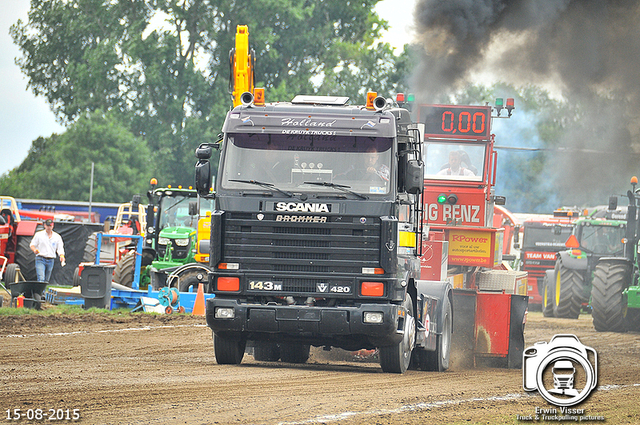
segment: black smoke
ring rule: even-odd
[[[419,64],[413,77],[412,86],[419,100],[426,103],[431,99],[460,89],[469,83],[481,72],[514,85],[550,85],[575,112],[572,123],[567,124],[567,133],[544,148],[553,148],[547,156],[544,179],[552,179],[562,203],[581,204],[607,203],[605,194],[626,191],[630,175],[640,173],[638,162],[640,123],[640,0],[417,0],[415,18]],[[499,140],[500,144],[519,145],[520,141]]]

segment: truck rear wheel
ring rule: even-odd
[[[254,359],[257,361],[278,361],[280,358],[280,349],[277,343],[274,343],[266,341],[256,341],[254,348]]]
[[[403,305],[406,311],[406,315],[403,321],[403,337],[401,341],[395,345],[379,347],[380,359],[380,364],[384,372],[391,373],[404,373],[408,368],[415,343],[415,323],[413,305],[411,295],[407,292]]]
[[[214,345],[214,353],[218,364],[240,364],[242,360],[246,346],[246,340],[239,338],[233,338],[219,335],[214,333],[213,335]]]
[[[584,296],[584,277],[580,271],[575,270],[564,267],[559,260],[556,264],[555,284],[554,293],[555,297],[554,316],[560,318],[578,319],[582,305],[586,300]]]
[[[280,357],[283,362],[301,364],[306,363],[309,357],[310,353],[310,345],[306,344],[288,343],[280,343]]]
[[[631,280],[631,274],[630,265],[618,262],[613,262],[601,261],[595,267],[591,294],[592,302],[592,311],[593,325],[597,331],[602,331],[623,332],[626,330],[625,323],[625,317],[627,313],[627,297],[623,294],[623,290],[627,287]]]
[[[554,282],[555,270],[546,270],[543,282],[543,290],[542,311],[544,317],[554,317],[554,303],[555,299],[554,288],[553,282]]]
[[[451,343],[452,321],[452,309],[448,298],[446,296],[443,301],[443,321],[442,334],[437,335],[436,350],[424,352],[424,366],[425,370],[442,372],[449,368],[450,360]]]

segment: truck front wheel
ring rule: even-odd
[[[383,371],[389,373],[404,373],[408,368],[415,343],[415,324],[413,304],[411,296],[408,292],[403,303],[406,313],[403,322],[403,337],[401,341],[395,345],[389,346],[384,346],[379,348],[380,358],[380,364]]]
[[[449,368],[450,360],[451,338],[452,326],[452,309],[448,297],[444,297],[443,312],[442,334],[437,335],[436,344],[436,351],[424,351],[424,366],[425,370],[442,372]]]
[[[233,338],[219,335],[214,333],[213,335],[214,345],[214,353],[218,364],[240,364],[242,360],[246,346],[246,340],[242,338]]]

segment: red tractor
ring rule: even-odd
[[[0,195],[0,269],[4,268],[1,279],[6,283],[12,283],[22,280],[36,280],[34,255],[29,246],[32,238],[41,220],[58,218],[56,214],[45,212],[32,212],[32,220],[22,220],[15,198]]]

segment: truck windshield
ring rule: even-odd
[[[220,176],[222,187],[228,189],[254,190],[260,186],[246,184],[248,180],[272,184],[280,190],[307,190],[311,192],[337,192],[332,186],[341,185],[357,193],[376,194],[386,194],[390,191],[392,162],[392,138],[343,136],[267,134],[257,133],[237,133],[228,135],[225,156],[220,166]],[[334,183],[321,186],[316,183]]]
[[[190,216],[188,207],[190,201],[196,201],[195,197],[175,193],[171,196],[164,196],[160,201],[161,214],[159,220],[158,226],[159,230],[169,227],[183,226],[196,228],[199,216]],[[200,217],[204,217],[207,211],[214,211],[214,200],[201,198],[200,203]]]
[[[448,180],[479,181],[483,181],[486,144],[477,144],[466,142],[430,142],[425,143],[425,149],[424,147],[425,178],[429,179]]]
[[[572,232],[572,225],[561,225],[550,223],[530,225],[526,222],[524,226],[523,248],[525,250],[556,251],[566,249],[565,244]]]

